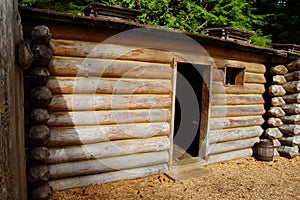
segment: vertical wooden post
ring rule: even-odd
[[[1,0],[0,5],[0,29],[1,33],[0,48],[1,49],[0,54],[0,195],[1,199],[26,199],[26,181],[25,158],[24,135],[23,90],[23,74],[22,69],[17,66],[17,44],[22,35],[21,28],[20,17],[18,13],[18,0]]]

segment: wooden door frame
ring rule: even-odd
[[[200,117],[200,136],[199,153],[198,157],[202,158],[206,160],[207,158],[208,153],[207,151],[208,147],[208,143],[207,136],[209,128],[209,124],[211,105],[211,100],[210,95],[212,79],[212,65],[210,65],[206,63],[195,62],[191,63],[187,62],[179,61],[175,58],[174,58],[172,63],[171,66],[173,70],[172,87],[172,95],[171,120],[170,124],[171,130],[170,136],[169,138],[171,143],[171,147],[169,153],[170,157],[170,161],[169,164],[172,165],[173,159],[173,155],[174,133],[175,110],[176,89],[177,81],[177,69],[178,63],[183,63],[194,65],[201,65],[206,66],[206,70],[204,72],[202,88],[203,93],[207,94],[202,98],[201,107],[202,107]]]

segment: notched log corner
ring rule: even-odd
[[[31,50],[30,45],[25,42],[25,41],[21,39],[18,41],[17,52],[18,50],[17,54],[18,58],[17,57],[18,65],[19,67],[25,70],[26,69],[28,69],[32,63],[33,59],[33,54]]]

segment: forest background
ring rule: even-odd
[[[199,34],[205,34],[205,29],[213,27],[224,27],[228,26],[256,32],[256,35],[252,36],[252,44],[262,46],[271,46],[272,43],[277,43],[300,44],[300,0],[98,0],[98,2],[107,4],[114,5],[141,10],[143,13],[139,18],[140,22],[152,25],[166,27]],[[48,9],[76,14],[81,13],[81,9],[89,3],[96,1],[94,0],[65,0],[61,1],[55,0],[19,0],[19,5],[24,6]]]

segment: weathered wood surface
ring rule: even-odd
[[[170,127],[169,123],[165,122],[159,122],[157,123],[150,123],[128,124],[109,125],[99,126],[94,126],[72,127],[66,127],[64,128],[60,127],[56,127],[50,128],[51,134],[47,142],[47,146],[52,147],[64,146],[73,145],[90,144],[108,141],[128,139],[141,138],[147,138],[155,136],[169,136],[170,132]]]
[[[279,128],[281,132],[287,135],[293,136],[296,135],[300,135],[300,125],[292,124],[285,124],[280,127]]]
[[[298,146],[300,143],[300,136],[295,136],[291,137],[283,137],[279,139],[280,143],[284,146],[284,145],[287,146]]]
[[[282,85],[286,83],[287,82],[284,76],[282,75],[276,75],[272,77],[272,84]]]
[[[211,90],[212,94],[262,94],[266,91],[264,85],[262,84],[251,84],[247,83],[242,86],[225,86],[224,83],[220,82],[215,82],[215,80],[212,84]]]
[[[300,92],[300,81],[290,81],[292,82],[287,82],[287,83],[283,85],[284,89],[288,92]]]
[[[249,138],[252,138],[261,136],[263,133],[263,129],[259,126],[254,126],[252,127],[245,127],[239,128],[227,129],[221,130],[209,131],[208,136],[208,141],[210,144],[213,143],[218,143],[230,141],[241,140]]]
[[[39,86],[34,88],[33,88],[30,94],[31,101],[31,105],[36,108],[47,108],[50,103],[52,99],[52,94],[51,92],[47,87],[43,86]]]
[[[25,154],[24,129],[23,88],[23,74],[22,69],[17,66],[17,57],[16,52],[17,42],[21,37],[21,20],[18,11],[18,0],[1,0],[0,7],[0,31],[1,29],[0,52],[0,181],[0,187],[1,199],[23,199],[26,195],[26,187]]]
[[[286,75],[284,74],[288,73],[288,69],[283,65],[277,65],[273,67],[270,69],[270,72],[275,75]]]
[[[253,83],[262,84],[266,83],[266,79],[264,75],[264,74],[248,72],[246,72],[245,75],[245,83]],[[213,73],[212,75],[213,79],[211,80],[218,82],[224,82],[225,73],[224,72],[222,69],[214,69],[212,73]]]
[[[286,94],[286,92],[283,86],[279,85],[273,85],[269,87],[269,94],[273,97],[278,97],[282,96]]]
[[[101,125],[131,123],[155,122],[161,122],[170,121],[171,114],[169,109],[146,109],[142,110],[122,110],[110,111],[112,110],[104,111],[97,111],[75,112],[65,112],[51,113],[49,119],[46,124],[51,127],[72,126],[80,126]]]
[[[72,111],[103,110],[138,109],[145,109],[149,108],[153,109],[160,108],[171,108],[171,96],[162,94],[163,95],[153,95],[149,94],[143,95],[101,95],[93,94],[87,95],[89,94],[82,95],[78,94],[70,95],[54,95],[50,104],[47,110],[54,111]]]
[[[50,137],[50,131],[48,127],[49,126],[43,125],[37,125],[30,128],[28,136],[29,141],[32,146],[43,146],[47,144]]]
[[[239,105],[229,106],[223,105],[221,106],[212,106],[211,111],[211,118],[228,117],[247,116],[258,115],[266,113],[263,105],[249,105],[237,106]]]
[[[23,69],[25,70],[29,68],[31,66],[33,59],[33,55],[29,44],[27,43],[22,39],[21,38],[18,42],[17,46],[18,54],[17,58],[18,60],[18,66]]]
[[[47,124],[48,121],[50,117],[48,110],[40,108],[37,108],[33,110],[32,111],[30,115],[31,122],[34,124],[40,125],[44,125]]]
[[[160,165],[156,165],[138,168],[123,170],[118,171],[99,174],[94,175],[90,175],[78,177],[60,179],[49,181],[49,183],[53,189],[53,191],[63,190],[72,188],[77,187],[82,187],[99,183],[103,183],[115,181],[119,180],[130,179],[138,178],[155,174],[167,172],[168,168],[167,164],[158,164]]]
[[[229,152],[217,154],[215,155],[210,155],[207,160],[208,164],[220,162],[225,161],[241,158],[248,157],[248,156],[252,156],[253,152],[252,148],[245,148],[247,149],[243,149]]]
[[[50,41],[52,35],[48,27],[43,25],[38,26],[34,27],[31,33],[32,38],[32,42],[35,44],[48,45]]]
[[[172,79],[172,69],[169,64],[164,64],[144,62],[114,60],[104,59],[77,58],[67,57],[60,57],[58,56],[51,60],[49,67],[52,76],[66,76],[89,77],[96,77],[133,78],[147,78],[168,79]]]
[[[46,84],[49,79],[50,73],[47,68],[43,67],[33,67],[31,70],[31,77],[30,77],[32,82],[34,83],[32,84],[39,85],[46,85]]]
[[[277,139],[272,139],[273,145],[274,148],[277,148],[281,146],[281,144],[279,140]],[[277,149],[274,149],[274,154],[275,156],[278,152],[277,151]],[[276,154],[275,152],[276,150]]]
[[[268,115],[271,117],[281,117],[285,116],[285,113],[281,107],[270,107],[268,111]]]
[[[276,118],[272,117],[268,119],[267,124],[271,127],[281,127],[279,126],[283,125],[283,123],[281,119],[282,118]]]
[[[300,124],[300,115],[296,114],[298,115],[295,115],[285,116],[281,118],[284,123],[291,124]]]
[[[266,137],[270,138],[271,139],[277,139],[282,137],[283,135],[280,130],[280,129],[276,127],[274,128],[267,128],[265,132]]]
[[[49,168],[47,165],[32,165],[29,167],[28,174],[28,179],[31,184],[36,185],[43,185],[41,184],[48,181],[50,177]]]
[[[49,169],[50,179],[57,179],[62,178],[79,176],[86,175],[103,173],[111,171],[115,171],[135,168],[151,166],[165,163],[166,165],[169,160],[169,155],[167,151],[162,151],[160,152],[155,152],[135,154],[123,156],[107,158],[92,160],[75,162],[63,163],[49,165]]]
[[[51,47],[54,55],[61,56],[72,57],[95,58],[125,60],[131,60],[148,62],[167,63],[171,63],[175,54],[168,52],[162,50],[145,48],[129,46],[119,45],[114,45],[102,43],[94,42],[87,42],[67,40],[63,40],[51,39]]]
[[[172,88],[171,81],[160,79],[143,79],[128,79],[120,78],[122,79],[114,78],[86,78],[64,77],[51,77],[47,83],[47,87],[50,89],[53,94],[79,94],[97,94],[101,93],[108,94],[134,94],[138,93],[151,94],[170,94]]]
[[[208,154],[211,155],[218,154],[222,153],[229,152],[241,149],[249,148],[253,147],[255,143],[259,142],[259,137],[254,137],[256,138],[249,138],[241,140],[232,141],[219,143],[210,144],[208,150]]]
[[[48,183],[44,183],[43,185],[36,187],[33,189],[31,197],[33,198],[31,199],[40,199],[38,200],[45,199],[49,199],[50,196],[52,192],[52,189]]]
[[[240,95],[221,94],[211,95],[211,102],[213,106],[216,105],[245,105],[260,104],[264,104],[264,100],[262,96],[262,95]]]
[[[217,130],[231,128],[244,127],[248,127],[252,126],[261,125],[264,123],[264,118],[263,120],[262,116],[246,116],[242,117],[237,117],[219,118],[214,118],[210,120],[210,130]]]
[[[93,144],[82,145],[66,147],[58,147],[50,148],[40,147],[32,149],[31,154],[31,159],[37,161],[42,161],[48,163],[58,163],[85,160],[95,159],[133,154],[149,152],[156,151],[160,151],[169,150],[170,146],[170,142],[167,136],[163,136],[144,139],[121,140],[105,142]]]
[[[46,67],[48,66],[52,57],[52,52],[50,48],[49,48],[45,45],[35,45],[31,47],[31,48],[33,55],[33,60],[32,64],[33,66]]]
[[[292,62],[287,65],[287,69],[292,70],[290,71],[296,70],[300,70],[300,59],[298,59]]]
[[[296,71],[289,73],[285,75],[284,76],[287,81],[296,81],[300,80],[300,71]]]
[[[286,104],[286,103],[283,98],[284,97],[275,97],[271,98],[271,105],[276,107],[276,106],[280,107]]]
[[[278,149],[279,154],[282,156],[289,158],[296,158],[294,157],[298,156],[299,152],[299,150],[298,146],[288,147],[290,146],[280,146]]]
[[[300,105],[299,103],[296,103],[292,104],[287,104],[282,106],[282,108],[286,113],[293,114],[299,114],[300,112]]]
[[[284,95],[283,98],[286,103],[300,103],[300,93],[294,93],[296,94]]]
[[[224,69],[225,67],[225,65],[235,67],[245,68],[246,72],[258,73],[263,74],[266,72],[266,67],[262,64],[249,62],[245,62],[236,60],[223,59],[219,58],[214,58],[215,64],[218,69]]]

